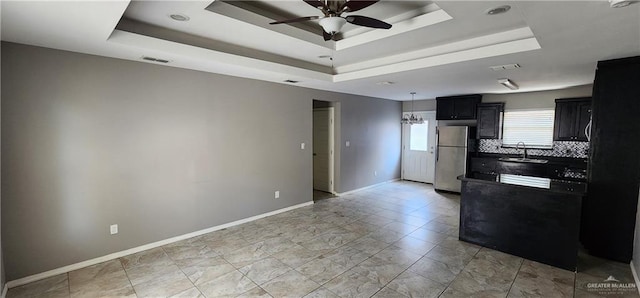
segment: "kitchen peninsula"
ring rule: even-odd
[[[586,194],[586,183],[574,181],[547,178],[542,175],[536,176],[515,175],[506,171],[489,174],[471,173],[458,177],[462,181],[460,227],[460,240],[469,242],[568,270],[575,271],[579,244],[580,221],[583,196]]]

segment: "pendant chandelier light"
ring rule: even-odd
[[[414,114],[414,110],[413,106],[414,98],[416,92],[409,92],[412,96],[411,105],[411,113],[409,114],[404,114],[401,120],[402,125],[403,124],[407,124],[411,125],[416,124],[423,124],[424,120],[422,116],[419,117]]]

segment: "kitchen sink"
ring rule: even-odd
[[[515,162],[526,163],[530,163],[541,164],[548,163],[548,160],[537,159],[521,158],[509,157],[505,157],[503,158],[499,158],[500,161]]]

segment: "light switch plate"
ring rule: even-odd
[[[350,141],[346,141],[345,145],[347,146],[345,147],[350,147]]]
[[[110,234],[113,235],[118,233],[118,225],[116,224],[112,225],[110,227]]]
[[[301,143],[300,148],[300,149],[304,150],[305,148],[305,143]]]
[[[274,197],[277,199],[280,197],[280,191],[275,191]]]

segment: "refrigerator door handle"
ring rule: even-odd
[[[436,147],[435,154],[436,154],[435,159],[436,163],[438,162],[439,154],[439,147],[440,146]]]

